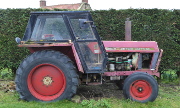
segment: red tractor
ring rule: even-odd
[[[79,84],[95,85],[102,84],[103,82],[115,80],[115,81],[123,84],[118,87],[122,87],[125,98],[144,103],[150,101],[154,101],[158,94],[158,84],[153,76],[159,76],[158,68],[162,54],[162,50],[158,48],[157,42],[151,41],[101,41],[91,16],[90,12],[86,11],[50,11],[46,12],[32,12],[22,41],[20,38],[16,38],[19,47],[27,47],[32,54],[25,58],[19,66],[16,73],[15,84],[16,82],[16,89],[20,95],[21,99],[29,101],[46,101],[50,102],[65,99],[70,99],[75,94]]]

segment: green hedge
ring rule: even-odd
[[[91,12],[96,25],[98,29],[99,35],[105,40],[119,40],[123,41],[125,33],[124,32],[124,23],[127,17],[132,21],[132,40],[137,41],[157,41],[160,48],[164,50],[163,56],[161,64],[160,69],[161,70],[171,69],[180,70],[180,32],[180,10],[170,10],[148,9],[138,9],[116,10],[113,9],[109,10],[97,10]],[[28,50],[24,48],[18,48],[16,43],[14,40],[15,37],[19,37],[22,38],[29,18],[29,13],[32,11],[47,11],[49,10],[37,9],[33,9],[29,8],[27,9],[0,9],[0,47],[1,52],[0,55],[0,69],[6,68],[11,69],[15,72],[16,69],[25,56],[29,54]],[[56,12],[61,10],[55,9]]]

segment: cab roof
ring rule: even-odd
[[[31,14],[73,14],[86,13],[90,13],[90,11],[38,11],[36,12],[31,12]]]

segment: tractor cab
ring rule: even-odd
[[[71,58],[78,65],[77,61],[79,61],[76,59],[80,59],[81,64],[85,73],[103,73],[105,68],[106,61],[108,61],[104,58],[106,57],[105,49],[102,43],[96,30],[96,27],[93,22],[90,12],[86,11],[76,11],[72,12],[66,11],[67,12],[62,11],[58,11],[52,12],[48,11],[50,12],[32,12],[26,30],[25,34],[21,42],[21,46],[24,47],[28,47],[31,49],[36,49],[32,47],[32,45],[36,44],[37,46],[33,46],[35,47],[46,47],[47,44],[51,45],[51,48],[57,47],[57,43],[65,43],[62,45],[60,45],[55,49],[62,52],[67,52],[70,50],[74,50],[70,52],[77,53],[78,58],[77,56],[76,58],[74,53],[74,57],[69,53],[64,54]],[[65,48],[64,44],[68,45],[75,48],[76,49],[70,48]]]

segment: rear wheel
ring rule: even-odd
[[[129,76],[127,76],[129,77],[125,79],[124,83],[123,92],[124,96],[128,99],[132,99],[131,100],[140,102],[144,103],[150,101],[154,101],[156,98],[158,94],[158,85],[155,79],[150,75],[146,73],[142,72],[138,72],[133,74]]]
[[[24,100],[31,101],[55,101],[65,99],[70,99],[76,92],[78,84],[78,76],[76,72],[76,68],[73,65],[71,61],[68,57],[61,53],[56,51],[45,50],[43,51],[39,51],[32,54],[27,57],[20,65],[16,73],[16,78],[15,80],[16,84],[16,88],[20,95],[20,98]]]

